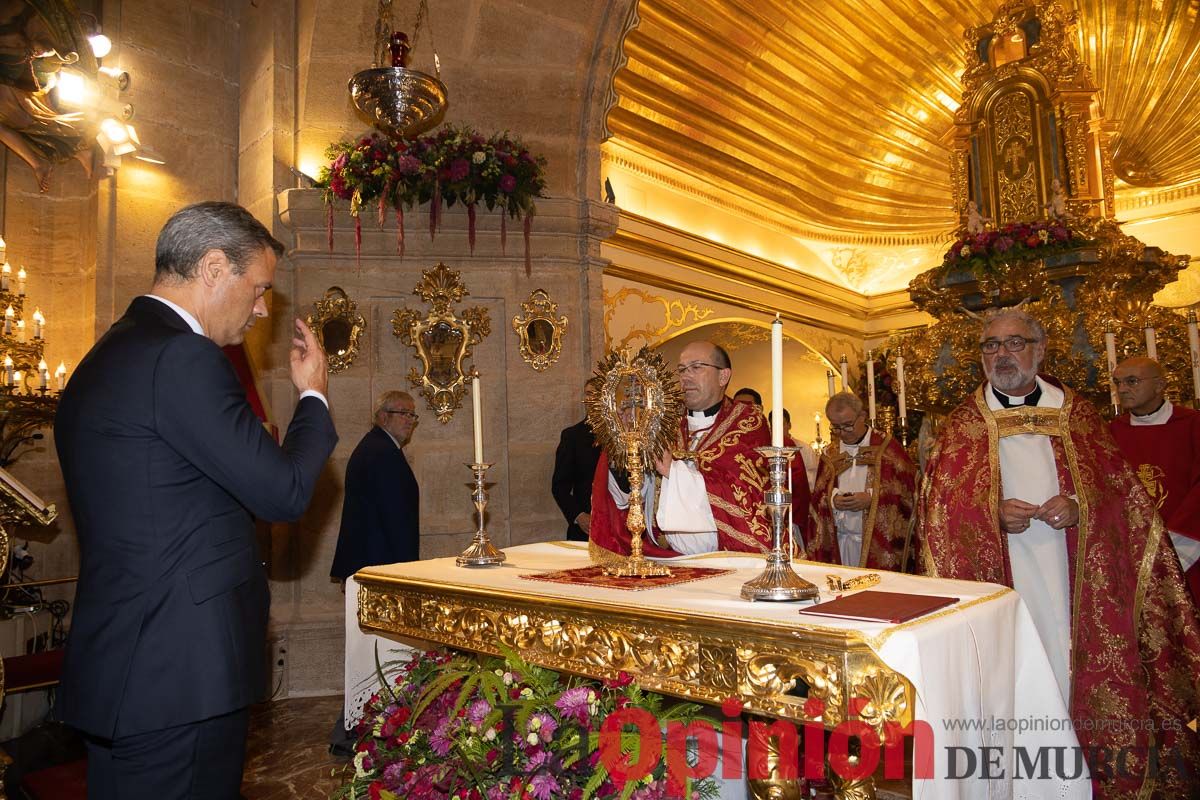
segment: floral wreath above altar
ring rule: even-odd
[[[442,205],[448,208],[458,203],[467,208],[469,248],[474,252],[476,208],[481,203],[490,211],[501,209],[501,246],[506,246],[508,216],[523,221],[526,267],[529,272],[529,241],[531,221],[536,212],[535,199],[545,197],[545,159],[533,153],[519,140],[504,132],[486,137],[469,127],[447,126],[434,134],[408,139],[375,134],[352,141],[332,144],[325,152],[331,163],[322,168],[318,181],[327,205],[329,246],[332,251],[334,201],[350,201],[349,212],[355,219],[356,250],[361,248],[361,211],[375,205],[379,225],[383,226],[388,207],[395,210],[397,225],[397,253],[403,258],[405,245],[404,211],[428,202],[430,238],[439,229]]]

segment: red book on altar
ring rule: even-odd
[[[867,590],[800,610],[800,613],[847,619],[896,623],[906,622],[958,602],[959,598]]]

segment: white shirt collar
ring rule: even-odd
[[[1136,415],[1130,411],[1130,424],[1134,426],[1141,426],[1162,425],[1169,421],[1172,414],[1173,407],[1169,399],[1165,399],[1159,409],[1146,415]]]
[[[1065,393],[1055,386],[1044,381],[1039,377],[1035,377],[1036,384],[1043,390],[1036,407],[1061,408],[1065,399]],[[988,382],[985,387],[985,399],[989,409],[998,411],[1004,407],[996,396],[993,386]],[[1021,398],[1012,398],[1016,400]]]
[[[391,433],[381,426],[379,426],[382,431],[391,439],[398,449],[403,449],[403,446]]]
[[[206,335],[201,325],[197,319],[187,311],[175,303],[160,296],[152,294],[147,294],[146,296],[164,304],[179,315],[188,325],[194,333],[202,336]]]

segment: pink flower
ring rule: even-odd
[[[506,193],[511,193],[516,187],[517,182],[515,177],[510,174],[503,174],[499,180],[498,185],[499,190]]]
[[[409,155],[402,155],[397,158],[396,163],[397,172],[403,175],[410,175],[419,172],[421,165],[419,159]]]
[[[470,173],[470,163],[467,159],[459,158],[451,161],[448,172],[450,181],[459,181],[465,179]]]
[[[551,800],[559,790],[559,785],[557,780],[551,775],[544,771],[534,775],[530,782],[531,794],[538,800]]]
[[[566,717],[573,718],[582,725],[587,725],[589,721],[589,715],[588,710],[590,689],[586,686],[579,686],[563,692],[555,702],[555,707]]]

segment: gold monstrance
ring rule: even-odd
[[[585,399],[588,421],[599,443],[604,449],[613,468],[628,470],[630,485],[630,501],[626,524],[631,540],[631,554],[619,565],[605,570],[607,574],[623,577],[670,576],[670,571],[665,565],[646,560],[642,551],[642,534],[646,529],[641,496],[644,472],[652,468],[660,454],[675,443],[682,416],[682,392],[676,374],[667,368],[660,354],[644,346],[632,359],[628,350],[610,353],[598,366],[594,377],[589,381]]]

